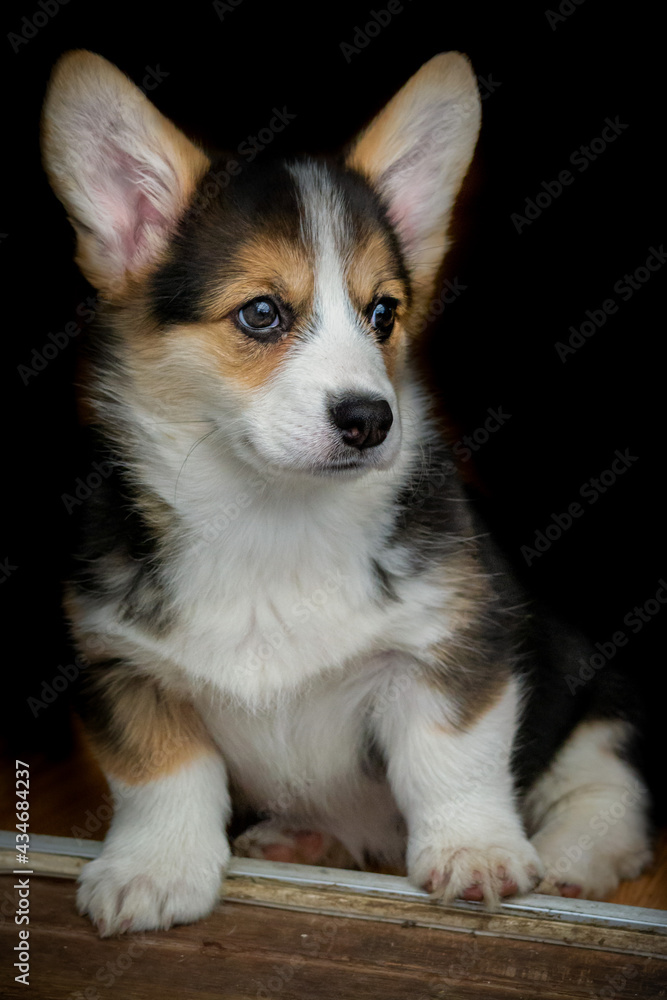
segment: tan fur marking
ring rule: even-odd
[[[425,679],[450,699],[455,707],[457,729],[467,729],[478,722],[501,698],[511,677],[510,663],[499,660],[489,660],[488,653],[477,640],[480,618],[493,613],[493,598],[484,577],[472,559],[464,555],[456,561],[449,561],[447,569],[447,578],[458,577],[462,583],[444,610],[448,620],[450,636],[430,648],[431,667]]]
[[[407,289],[404,281],[396,276],[396,264],[385,235],[379,231],[373,231],[364,242],[354,248],[347,266],[347,277],[350,296],[355,307],[363,313],[374,299],[382,296],[393,297],[399,301],[397,321],[390,337],[381,344],[389,377],[393,378],[405,353],[406,346],[403,326],[400,319],[407,314]]]
[[[200,324],[183,328],[182,335],[197,342],[210,364],[215,366],[226,380],[233,380],[242,390],[252,390],[260,388],[272,379],[293,342],[292,334],[286,334],[283,339],[275,343],[264,344],[256,341],[242,333],[230,319],[220,323],[208,325]]]
[[[438,677],[431,674],[429,680],[445,693],[454,703],[456,711],[456,729],[468,729],[477,724],[498,702],[504,694],[511,677],[509,670],[503,663],[484,664],[468,669],[462,668],[455,646],[441,645],[432,650],[438,657],[441,669]],[[464,637],[467,643],[470,637]]]
[[[238,275],[216,289],[207,302],[207,318],[214,319],[224,316],[250,299],[262,294],[277,294],[299,315],[303,316],[310,312],[312,306],[314,286],[312,263],[308,258],[304,247],[292,241],[269,234],[264,234],[242,245],[236,256],[234,265]]]
[[[357,308],[363,311],[374,297],[384,295],[396,298],[400,302],[397,324],[391,336],[383,345],[388,373],[391,378],[397,367],[398,359],[405,351],[399,347],[399,341],[423,328],[423,315],[433,296],[434,279],[430,286],[421,286],[418,281],[413,288],[412,300],[408,309],[408,290],[403,280],[396,276],[396,264],[385,235],[379,231],[373,231],[363,243],[354,249],[348,268],[348,280],[351,298]]]
[[[407,352],[407,346],[404,332],[399,323],[397,323],[390,337],[381,345],[382,347],[385,359],[385,365],[389,378],[393,380]]]
[[[214,750],[214,744],[192,704],[180,696],[166,689],[152,678],[132,673],[125,667],[118,668],[101,666],[101,676],[95,678],[95,698],[103,702],[105,712],[104,725],[98,725],[96,719],[86,720],[86,729],[101,766],[106,773],[129,784],[142,784],[171,773],[190,761]],[[109,677],[103,676],[108,669]]]
[[[360,308],[364,308],[376,294],[384,294],[405,300],[406,290],[404,283],[397,277],[395,259],[385,236],[381,231],[377,230],[369,234],[362,244],[355,246],[350,256],[347,269],[348,278],[352,299]]]
[[[173,409],[180,405],[187,408],[191,403],[194,387],[191,381],[183,378],[181,359],[187,355],[189,368],[197,365],[208,379],[217,374],[228,383],[236,384],[239,390],[248,391],[260,388],[270,380],[282,362],[293,341],[293,334],[287,334],[279,342],[263,344],[244,334],[231,318],[216,321],[184,324],[156,337],[153,331],[146,330],[133,341],[128,338],[129,356],[136,360],[133,369],[136,382],[149,399],[165,399]]]
[[[205,352],[224,378],[235,382],[244,390],[257,389],[268,382],[282,362],[294,338],[293,330],[276,343],[262,343],[243,333],[228,314],[262,294],[277,297],[293,311],[295,327],[311,313],[314,290],[312,267],[303,248],[285,239],[268,234],[246,243],[237,254],[235,265],[238,276],[219,285],[206,302],[206,321],[185,327],[177,333],[180,338],[186,337],[197,343]]]

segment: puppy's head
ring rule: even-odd
[[[241,157],[213,162],[170,123],[120,71],[98,55],[72,51],[55,68],[44,109],[43,142],[45,165],[55,191],[66,207],[77,234],[77,260],[85,276],[111,305],[116,345],[128,383],[124,392],[150,410],[152,404],[211,424],[244,463],[287,473],[331,474],[389,467],[399,451],[401,438],[400,396],[408,343],[423,319],[445,249],[451,209],[475,148],[481,110],[475,79],[467,59],[456,52],[436,56],[418,71],[362,133],[339,164],[314,161],[276,162],[261,153],[251,165]]]

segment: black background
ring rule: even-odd
[[[12,568],[0,591],[10,613],[4,726],[23,755],[39,750],[66,752],[68,724],[65,696],[34,717],[26,702],[72,658],[59,612],[60,579],[73,525],[61,495],[73,491],[78,473],[73,390],[75,340],[25,385],[17,370],[71,321],[90,290],[72,262],[73,237],[63,211],[41,173],[38,136],[40,108],[50,69],[62,51],[82,47],[101,53],[142,85],[160,109],[195,139],[228,150],[268,125],[276,107],[297,116],[271,145],[280,153],[336,151],[422,63],[440,50],[466,51],[484,85],[482,136],[459,214],[446,276],[465,288],[424,340],[428,373],[459,435],[481,427],[491,406],[512,415],[475,455],[474,468],[490,515],[528,581],[583,625],[594,641],[606,642],[621,628],[631,637],[616,659],[638,678],[651,708],[659,755],[663,705],[660,689],[664,658],[658,638],[667,616],[663,609],[634,636],[622,619],[653,596],[667,572],[662,529],[663,393],[658,296],[664,273],[658,272],[625,303],[612,287],[644,264],[651,248],[667,241],[661,198],[664,185],[663,84],[651,48],[659,27],[637,3],[620,15],[600,1],[564,2],[557,22],[558,4],[500,5],[407,3],[357,54],[341,50],[384,4],[298,6],[245,0],[218,13],[212,3],[193,0],[166,14],[160,6],[70,0],[36,30],[24,22],[43,9],[29,0],[6,12],[0,41],[5,72],[4,206],[0,223],[0,266],[4,281],[6,406],[4,421],[5,541],[0,556]],[[616,314],[564,364],[553,346],[611,297],[620,305]],[[573,501],[581,501],[585,513],[528,568],[519,551]],[[566,168],[575,180],[520,234],[510,218]],[[592,506],[578,495],[583,484],[610,467],[617,449],[637,457],[626,473]],[[583,173],[571,165],[570,154],[600,136],[608,117],[628,126]],[[35,34],[22,44],[7,35]]]

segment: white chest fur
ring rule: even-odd
[[[382,516],[365,525],[345,515],[327,523],[329,512],[320,504],[319,517],[309,519],[306,512],[295,507],[284,517],[253,516],[252,508],[234,525],[233,538],[220,538],[217,543],[185,550],[178,601],[182,622],[168,639],[169,655],[183,666],[190,677],[207,681],[247,704],[259,704],[295,689],[315,675],[393,647],[423,648],[443,634],[443,580],[433,584],[397,574],[396,600],[384,601],[373,561],[402,563],[401,553],[384,548]]]
[[[338,666],[363,650],[372,648],[385,613],[378,605],[372,574],[370,539],[342,537],[318,524],[297,523],[297,511],[284,518],[253,518],[251,510],[233,529],[234,539],[221,538],[216,544],[183,552],[182,563],[187,566],[177,598],[182,622],[170,638],[172,649],[189,674],[211,682],[244,701],[255,702],[274,697],[279,689],[289,690],[324,668]]]

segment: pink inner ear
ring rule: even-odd
[[[137,195],[135,209],[135,225],[130,239],[124,241],[124,247],[127,253],[134,259],[141,258],[143,249],[147,244],[146,235],[147,229],[151,227],[163,231],[167,226],[169,220],[153,205],[145,194],[141,193]]]
[[[112,256],[120,254],[121,260],[117,261],[120,271],[131,270],[141,262],[148,244],[150,230],[164,230],[171,220],[170,215],[157,206],[156,201],[166,208],[171,208],[174,199],[164,182],[156,172],[113,144],[107,144],[103,151],[105,157],[95,184],[95,195],[98,209],[102,218],[102,230],[103,240]]]
[[[409,251],[418,249],[422,241],[431,230],[442,208],[438,198],[441,194],[441,173],[440,152],[423,143],[423,155],[417,156],[416,152],[422,144],[417,142],[404,157],[405,164],[395,164],[388,173],[386,186],[389,203],[389,216],[401,237],[405,248]]]
[[[391,221],[401,236],[404,246],[409,249],[415,245],[417,235],[416,214],[416,196],[410,192],[402,192],[402,196],[392,198],[389,214]]]
[[[444,182],[447,174],[448,160],[446,139],[448,135],[442,124],[445,117],[445,109],[439,104],[428,109],[407,131],[405,138],[405,147],[400,157],[391,164],[380,179],[380,186],[384,191],[389,204],[389,216],[401,236],[405,250],[414,254],[426,249],[426,244],[432,242],[432,234],[444,220],[450,205],[445,197]]]

